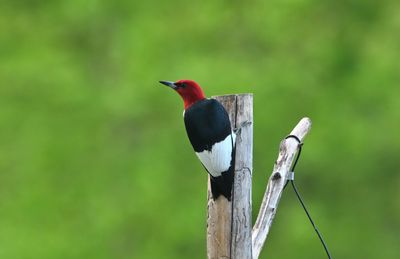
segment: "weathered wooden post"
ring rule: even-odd
[[[252,204],[251,200],[252,182],[252,160],[253,138],[253,94],[240,94],[234,95],[217,96],[216,99],[222,103],[227,111],[233,128],[238,128],[243,122],[252,122],[246,126],[242,128],[236,139],[235,176],[231,203],[222,196],[213,202],[209,183],[208,187],[208,207],[207,230],[207,255],[209,259],[229,258],[234,259],[257,259],[266,240],[266,239],[277,209],[284,186],[288,178],[291,165],[298,148],[298,144],[294,138],[284,139],[281,143],[279,153],[269,180],[255,225],[252,230]],[[295,135],[302,142],[311,127],[311,121],[307,118],[303,118],[289,135]]]
[[[207,230],[207,254],[208,258],[252,258],[251,227],[252,229],[251,206],[251,192],[253,133],[253,98],[252,94],[239,94],[235,95],[216,96],[216,99],[222,103],[227,111],[233,128],[239,127],[243,122],[250,122],[248,125],[242,128],[236,139],[236,149],[234,185],[231,202],[221,196],[215,201],[213,201],[209,184],[208,189],[208,207]]]

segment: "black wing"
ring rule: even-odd
[[[221,141],[231,134],[231,127],[229,117],[224,107],[216,99],[205,99],[195,103],[185,111],[184,118],[185,125],[188,137],[195,151],[200,152],[206,150],[210,151],[213,144]]]

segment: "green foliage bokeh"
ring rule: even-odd
[[[335,258],[399,258],[400,224],[400,177],[399,173],[400,137],[400,2],[393,0],[375,1],[365,0],[314,1],[310,0],[254,1],[119,1],[6,1],[0,3],[0,258],[206,258],[206,176],[187,139],[182,119],[182,101],[174,92],[158,84],[158,80],[194,79],[202,85],[207,95],[250,92],[254,94],[254,139],[253,218],[257,214],[267,180],[276,157],[279,142],[304,115],[312,118],[313,128],[307,139],[296,177],[298,185]],[[262,258],[324,258],[323,250],[294,195],[288,188],[284,194]]]

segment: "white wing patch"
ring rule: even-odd
[[[222,141],[214,144],[211,151],[205,150],[202,152],[196,152],[196,154],[202,163],[213,177],[221,176],[221,173],[228,170],[230,166],[232,157],[232,148],[233,150],[232,141],[235,146],[235,140],[236,136],[233,132],[229,135]]]

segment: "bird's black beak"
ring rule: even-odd
[[[172,89],[176,89],[177,87],[174,82],[168,81],[159,81],[160,83],[172,88]]]

